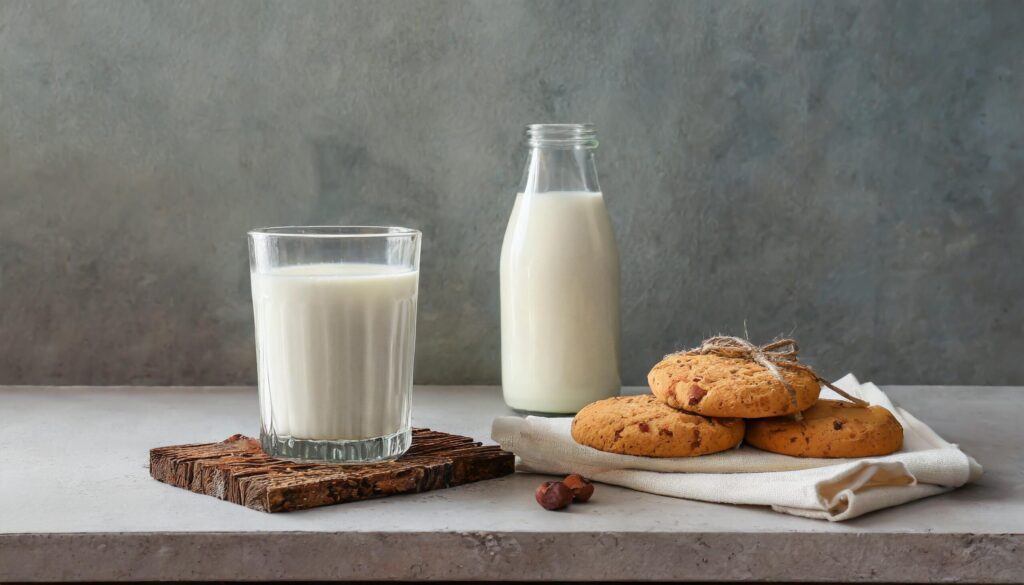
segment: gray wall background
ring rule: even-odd
[[[707,333],[748,331],[756,342],[791,333],[801,341],[806,359],[830,377],[850,371],[882,383],[1024,384],[1024,246],[1024,2],[585,2],[555,2],[34,2],[0,1],[0,383],[251,384],[256,370],[244,231],[253,226],[314,223],[402,224],[424,230],[417,378],[420,383],[495,383],[500,379],[497,256],[525,156],[520,132],[529,121],[592,121],[600,131],[599,170],[623,257],[623,363],[626,382],[639,384],[661,354],[696,344]]]

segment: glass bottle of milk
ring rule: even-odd
[[[589,124],[538,124],[527,127],[528,161],[504,237],[500,265],[502,381],[505,402],[515,410],[547,414],[574,413],[591,402],[619,394],[621,384],[619,367],[620,291],[619,256],[610,220],[597,179],[594,152],[598,144],[594,127]]]

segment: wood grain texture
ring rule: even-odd
[[[272,458],[263,453],[258,440],[236,434],[221,442],[158,447],[150,450],[150,475],[159,481],[265,512],[283,512],[400,494],[435,490],[500,477],[514,472],[514,456],[495,446],[483,446],[471,438],[423,429],[414,429],[410,450],[398,460],[364,465],[307,464]]]

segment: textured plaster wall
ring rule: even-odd
[[[523,163],[522,126],[536,121],[592,121],[602,140],[598,165],[623,258],[623,366],[627,383],[641,383],[649,366],[665,352],[694,344],[706,333],[748,331],[757,341],[792,332],[803,344],[807,358],[829,376],[850,372],[884,383],[1024,384],[1024,2],[562,2],[270,2],[0,1],[0,383],[209,384],[254,382],[254,350],[244,231],[253,226],[308,223],[402,224],[424,230],[417,378],[420,383],[491,383],[499,381],[498,253]]]

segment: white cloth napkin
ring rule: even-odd
[[[903,449],[889,456],[855,459],[812,459],[773,454],[747,446],[708,456],[688,458],[651,458],[607,453],[575,443],[570,434],[571,418],[499,417],[493,422],[492,437],[504,450],[516,453],[518,471],[554,474],[578,473],[599,482],[667,496],[723,503],[771,506],[776,511],[812,518],[842,521],[877,510],[949,491],[982,476],[980,464],[903,409],[895,406],[874,383],[859,383],[851,373],[836,382],[836,386],[857,397],[890,410],[905,428]],[[841,398],[823,387],[821,398]]]

